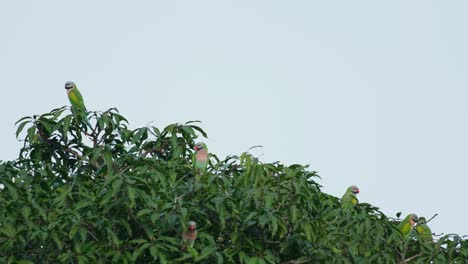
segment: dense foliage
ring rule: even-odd
[[[321,192],[316,173],[301,165],[286,166],[280,163],[264,163],[247,153],[222,159],[211,153],[209,168],[196,183],[193,165],[193,146],[198,134],[206,137],[205,132],[193,122],[169,125],[161,131],[155,127],[144,127],[133,130],[129,129],[127,120],[114,109],[103,112],[92,112],[87,115],[92,126],[80,121],[64,107],[39,116],[26,117],[18,121],[17,135],[25,136],[19,159],[0,163],[0,263],[278,263],[431,263],[465,263],[468,258],[468,242],[456,235],[447,235],[434,242],[424,242],[416,233],[406,240],[402,238],[394,222],[375,207],[362,203],[352,209],[341,209],[339,199]],[[181,234],[191,219],[197,223],[198,237],[193,248],[181,248]]]

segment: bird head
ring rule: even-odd
[[[413,225],[419,221],[417,220],[419,220],[417,215],[415,214],[410,214],[409,217],[411,225],[411,226],[415,226]]]
[[[69,90],[75,87],[76,86],[74,82],[70,81],[67,81],[65,84],[65,89],[68,90]]]
[[[426,220],[425,217],[419,217],[418,222],[417,220],[418,224],[426,224]]]
[[[354,186],[351,186],[347,189],[350,191],[355,194],[358,194],[359,192],[359,188],[357,186],[353,185]]]
[[[194,149],[194,150],[198,152],[199,151],[204,149],[207,150],[207,148],[206,144],[202,142],[199,142],[195,144]]]
[[[196,229],[196,223],[193,221],[191,221],[187,224],[189,224],[189,229],[188,227],[189,231],[195,231]]]

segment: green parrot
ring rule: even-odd
[[[80,122],[84,120],[87,125],[91,128],[93,128],[92,127],[87,118],[87,110],[85,106],[83,97],[77,87],[75,83],[71,81],[67,81],[65,84],[65,90],[66,88],[68,98],[72,106],[72,112],[73,112],[75,116],[79,121]]]
[[[206,171],[207,166],[208,162],[208,149],[206,144],[202,142],[200,142],[195,144],[194,149],[196,151],[195,154],[195,170],[201,172]]]
[[[432,232],[430,228],[427,225],[426,220],[424,217],[420,217],[417,224],[416,229],[416,230],[421,237],[423,241],[425,241],[432,242],[433,240]]]
[[[408,238],[409,237],[411,232],[414,228],[415,225],[418,221],[418,216],[415,214],[410,214],[404,218],[403,221],[399,223],[397,227],[402,234],[404,238]]]
[[[196,229],[196,224],[194,221],[190,221],[188,230],[184,231],[182,234],[182,250],[184,250],[188,247],[193,247],[195,240],[196,240],[198,231]]]
[[[351,208],[358,204],[358,200],[355,195],[359,193],[359,189],[358,187],[353,185],[354,186],[350,186],[342,197],[341,200],[341,207],[344,208]]]
[[[75,110],[82,111],[85,113],[87,113],[86,107],[85,107],[83,98],[75,83],[71,81],[67,81],[65,84],[65,88],[67,92],[68,98],[72,106]]]

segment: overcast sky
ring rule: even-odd
[[[151,123],[161,128],[170,123],[200,120],[208,135],[209,150],[221,156],[240,153],[255,145],[265,146],[252,152],[264,161],[307,164],[319,172],[324,191],[340,197],[348,186],[354,184],[360,186],[359,200],[379,207],[388,215],[415,213],[421,216],[440,215],[429,224],[435,232],[468,234],[467,186],[468,144],[467,102],[468,98],[468,1],[370,1],[222,1],[218,0],[206,1],[6,1],[0,1],[0,89],[2,95],[0,133],[0,161],[17,158],[20,145],[15,138],[14,122],[23,116],[43,113],[68,104],[63,84],[68,80],[75,81],[83,94],[88,110],[103,110],[116,106],[135,128]]]

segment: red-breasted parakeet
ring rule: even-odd
[[[87,118],[87,110],[85,106],[83,97],[77,87],[75,83],[71,81],[67,81],[65,84],[65,90],[66,88],[68,98],[72,106],[72,111],[74,115],[78,120],[78,122],[80,122],[85,121],[87,125],[91,128],[91,124],[89,122]]]
[[[208,162],[208,149],[206,144],[202,142],[200,142],[195,144],[194,149],[196,151],[195,154],[195,170],[198,171],[202,172],[206,170]]]
[[[85,113],[87,112],[86,107],[85,107],[83,98],[75,83],[71,81],[67,81],[65,84],[65,88],[67,92],[68,98],[72,106],[75,110],[81,111]]]
[[[344,208],[351,208],[358,204],[358,200],[356,196],[359,192],[359,188],[358,187],[353,185],[354,186],[350,186],[342,197],[341,202],[341,207]]]
[[[400,231],[405,239],[409,237],[411,232],[414,228],[415,225],[418,221],[418,216],[415,214],[410,214],[404,218],[402,222],[399,223],[397,227]]]
[[[420,217],[416,226],[416,230],[424,242],[425,241],[432,242],[433,240],[432,232],[430,228],[427,225],[426,220],[424,217]]]
[[[182,248],[183,250],[188,247],[193,247],[195,241],[197,237],[196,223],[193,221],[191,221],[187,224],[189,224],[188,230],[185,230],[182,234]]]

